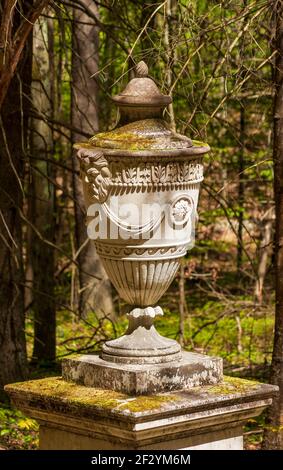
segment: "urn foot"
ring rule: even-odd
[[[174,340],[163,337],[157,332],[153,324],[154,320],[156,316],[163,315],[163,310],[159,307],[148,307],[146,308],[135,308],[128,314],[129,320],[129,326],[124,336],[107,342],[103,345],[101,357],[103,360],[117,363],[130,364],[152,364],[176,362],[181,360],[181,346]]]

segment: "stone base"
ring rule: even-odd
[[[155,317],[163,315],[163,311],[160,306],[152,307],[150,306],[145,308],[135,308],[128,313],[129,324],[127,330],[123,336],[105,342],[102,347],[101,358],[108,362],[114,362],[118,364],[134,364],[138,365],[145,364],[160,364],[169,363],[181,360],[181,345],[175,340],[167,338],[159,334],[155,328],[154,323]]]
[[[199,435],[171,440],[167,442],[163,442],[156,444],[143,446],[140,450],[231,450],[243,450],[243,432],[241,426],[236,426],[229,429],[209,432]],[[40,449],[43,450],[122,450],[134,450],[135,447],[124,446],[122,443],[111,442],[100,439],[96,439],[87,435],[81,436],[74,432],[54,428],[53,426],[40,425]]]
[[[260,414],[272,401],[278,387],[226,376],[221,384],[199,387],[190,390],[164,393],[153,396],[140,396],[134,397],[119,393],[98,388],[87,387],[64,381],[58,377],[30,381],[6,386],[5,389],[10,396],[14,405],[24,413],[37,420],[40,426],[40,449],[51,450],[166,450],[198,449],[207,450],[213,449],[240,450],[243,446],[243,434],[242,427],[247,420]]]
[[[135,395],[148,394],[153,394],[162,391],[168,391],[182,389],[188,389],[202,385],[217,384],[222,380],[223,372],[222,359],[217,357],[211,357],[204,355],[182,351],[182,360],[163,364],[144,364],[140,365],[112,363],[104,360],[97,355],[93,354],[79,356],[72,358],[64,359],[62,363],[62,374],[64,380],[70,381],[90,387],[101,387],[111,390]]]

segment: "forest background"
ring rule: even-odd
[[[127,308],[109,283],[91,244],[86,238],[85,211],[78,164],[72,146],[74,142],[86,140],[98,131],[113,128],[119,118],[110,97],[121,90],[133,75],[133,68],[138,61],[144,60],[161,91],[174,97],[166,112],[166,118],[172,127],[196,140],[208,142],[212,150],[205,158],[205,179],[201,189],[196,244],[183,262],[178,275],[161,303],[166,315],[157,322],[159,332],[178,339],[186,349],[223,357],[226,372],[244,377],[261,379],[281,385],[281,393],[267,416],[249,424],[246,430],[248,448],[282,448],[283,340],[283,257],[281,250],[283,231],[283,84],[283,6],[281,0],[166,0],[162,2],[146,0],[44,0],[1,0],[0,65],[0,386],[27,378],[58,374],[61,359],[73,353],[97,350],[105,339],[123,333],[127,323],[125,315]],[[9,407],[2,392],[3,405],[0,409],[0,441],[5,448],[37,448],[37,427],[35,423]]]

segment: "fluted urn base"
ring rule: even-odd
[[[163,337],[157,332],[153,324],[155,317],[163,314],[161,307],[148,307],[146,308],[135,308],[128,314],[129,320],[129,325],[125,334],[121,337],[107,342],[103,345],[102,350],[101,358],[107,361],[118,363],[131,364],[154,364],[181,361],[181,346],[174,340]]]

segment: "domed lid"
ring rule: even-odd
[[[209,149],[207,145],[200,143],[192,142],[190,138],[176,133],[171,129],[162,116],[164,108],[173,101],[170,96],[162,94],[153,79],[148,76],[148,66],[142,61],[137,64],[135,71],[136,77],[131,80],[122,92],[112,98],[115,103],[119,108],[120,114],[120,120],[117,128],[111,131],[96,134],[86,143],[75,144],[74,148],[103,148],[105,153],[117,154],[122,155],[131,154],[135,155],[152,150],[159,153],[167,152],[174,154],[181,154],[185,153],[189,155],[206,153]]]
[[[88,141],[94,146],[111,149],[138,150],[156,149],[160,150],[167,149],[178,149],[187,148],[192,146],[192,142],[188,137],[177,134],[172,131],[164,120],[160,119],[144,119],[129,123],[112,131],[97,134]]]

